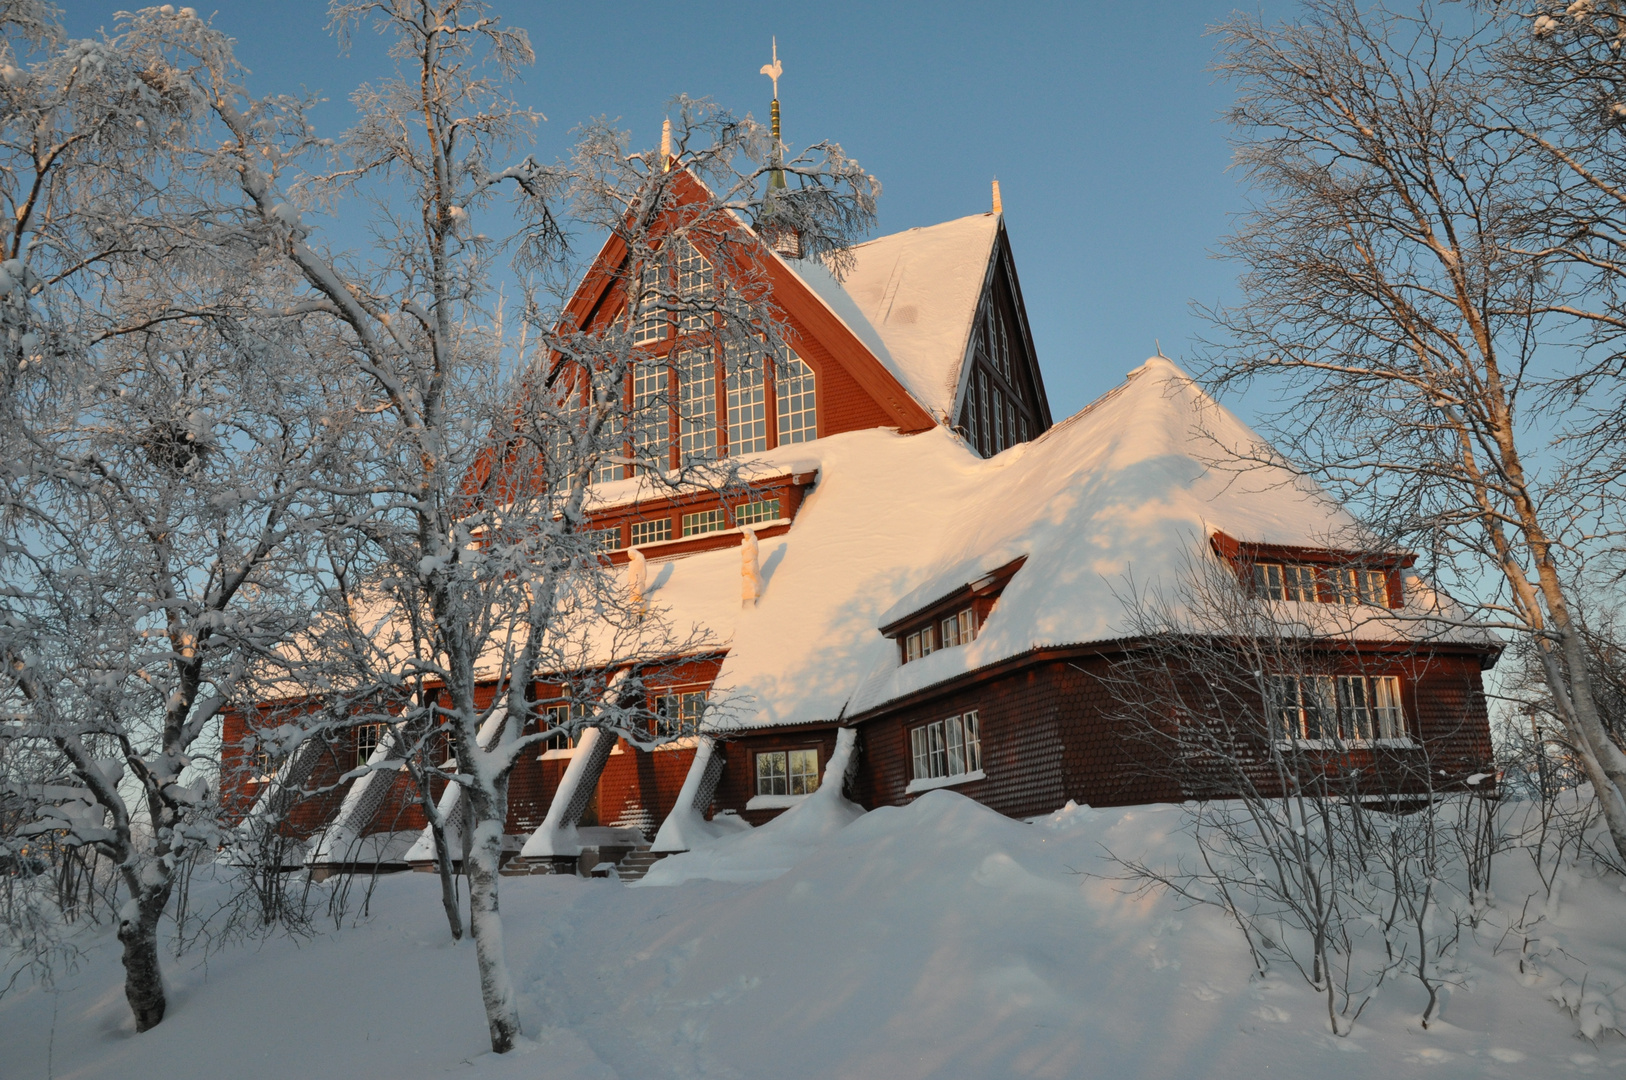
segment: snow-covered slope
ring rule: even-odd
[[[1124,890],[1102,848],[1157,862],[1187,855],[1178,806],[1067,810],[1029,825],[942,790],[906,806],[799,825],[787,815],[761,830],[663,863],[671,879],[749,862],[754,882],[691,880],[677,886],[628,888],[615,882],[543,877],[504,880],[504,931],[528,1042],[506,1059],[489,1057],[470,944],[449,945],[432,876],[406,873],[379,881],[369,919],[298,942],[276,939],[168,960],[173,1006],[160,1028],[135,1036],[122,994],[117,942],[105,933],[54,992],[25,984],[0,999],[0,1074],[8,1080],[71,1076],[80,1080],[281,1080],[288,1077],[657,1080],[703,1077],[767,1080],[997,1080],[1001,1078],[1400,1078],[1622,1076],[1626,1041],[1607,1031],[1589,1043],[1553,996],[1585,990],[1592,1005],[1626,1016],[1617,881],[1572,877],[1536,927],[1530,953],[1549,958],[1522,975],[1520,936],[1502,937],[1537,881],[1521,851],[1498,856],[1495,909],[1455,956],[1468,981],[1446,997],[1442,1022],[1420,1031],[1421,993],[1401,979],[1388,982],[1347,1039],[1328,1034],[1323,1003],[1289,971],[1257,978],[1238,933],[1215,913]],[[776,826],[782,833],[778,869],[763,861]],[[197,885],[192,908],[203,911],[212,893]]]

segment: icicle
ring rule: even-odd
[[[647,586],[647,561],[639,549],[633,547],[629,552],[629,559],[627,571],[627,585],[630,606],[640,616],[644,613],[645,597]]]
[[[752,528],[743,528],[742,533],[743,538],[741,546],[742,564],[741,568],[742,580],[741,608],[755,607],[762,591],[762,584],[759,562],[759,543]]]

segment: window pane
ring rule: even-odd
[[[933,652],[935,647],[933,629],[929,626],[919,631],[919,635],[921,644],[920,649],[922,656],[928,655]]]
[[[1406,736],[1405,723],[1401,703],[1399,679],[1393,676],[1385,676],[1372,679],[1374,694],[1378,736],[1382,738],[1402,738]]]
[[[996,387],[993,392],[994,448],[996,454],[1006,448],[1005,417],[1005,407],[1003,393]]]
[[[1275,717],[1277,738],[1291,740],[1304,737],[1300,707],[1298,679],[1290,676],[1273,676],[1269,682],[1271,700],[1269,706]]]
[[[910,662],[919,659],[921,655],[920,646],[920,634],[917,632],[907,636],[906,641],[906,657],[905,662]]]
[[[817,751],[812,749],[789,751],[789,793],[795,795],[810,794],[819,787]]]
[[[775,372],[779,446],[817,439],[817,414],[815,380],[812,369],[793,352],[787,351],[786,357],[781,360]]]
[[[634,369],[633,408],[634,448],[637,455],[651,459],[648,464],[662,471],[668,467],[670,435],[670,400],[667,394],[667,369],[665,360],[655,358],[636,364]]]
[[[1286,580],[1285,599],[1307,602],[1315,602],[1318,598],[1315,569],[1311,566],[1301,565],[1289,565],[1285,567]]]
[[[1282,567],[1276,564],[1260,563],[1254,566],[1253,573],[1255,594],[1262,598],[1278,600],[1285,598]]]
[[[757,795],[783,795],[788,793],[787,778],[787,754],[782,752],[761,752],[756,755]]]
[[[1386,572],[1379,570],[1363,570],[1359,572],[1360,584],[1360,596],[1363,602],[1379,606],[1389,606]]]
[[[964,714],[962,718],[964,732],[967,772],[975,772],[981,769],[979,715],[975,710]]]
[[[981,452],[981,428],[979,420],[979,402],[976,379],[967,380],[967,400],[965,409],[967,436],[971,446]]]
[[[639,278],[635,303],[640,314],[634,333],[634,341],[637,345],[657,342],[664,337],[668,318],[661,299],[661,288],[665,274],[660,257],[655,257],[644,269]]]
[[[958,619],[953,615],[941,621],[940,628],[942,647],[947,648],[961,644]]]
[[[922,728],[916,728],[910,731],[912,761],[913,765],[912,774],[913,779],[928,779],[930,774],[929,753],[926,730]]]
[[[754,453],[768,449],[766,421],[764,357],[758,353],[747,353],[731,342],[726,351],[727,369],[726,386],[727,392],[728,452],[732,455]]]
[[[633,522],[630,529],[632,546],[669,540],[671,539],[671,521],[669,517],[652,520]]]
[[[945,721],[946,763],[946,776],[963,775],[967,770],[965,760],[963,731],[959,717],[952,717]]]
[[[684,349],[679,360],[680,391],[679,400],[682,461],[686,464],[697,461],[711,460],[717,457],[716,393],[715,361],[710,347]]]
[[[992,429],[990,419],[990,397],[987,373],[979,369],[977,373],[978,392],[978,402],[981,413],[981,422],[982,440],[979,446],[981,452],[984,457],[990,456],[991,450]]]
[[[1337,721],[1333,679],[1329,676],[1313,676],[1301,680],[1306,737],[1310,739],[1333,739],[1337,737]]]
[[[682,535],[686,537],[719,531],[725,529],[724,512],[721,508],[682,515]]]
[[[940,721],[926,726],[930,742],[931,764],[931,776],[935,778],[947,775],[946,770],[947,766],[944,724]]]
[[[977,635],[977,626],[975,620],[975,613],[971,608],[958,613],[958,619],[960,630],[960,638],[962,642],[971,642]]]
[[[781,518],[780,499],[770,499],[742,504],[735,509],[735,523],[740,526],[749,525],[764,521],[773,521]]]
[[[701,309],[685,311],[680,320],[680,331],[686,333],[703,330],[712,324],[711,309],[714,303],[712,265],[687,239],[679,240],[677,281],[679,295],[688,307]]]
[[[1367,741],[1373,737],[1372,718],[1366,678],[1359,676],[1339,676],[1338,681],[1339,708],[1341,723],[1341,734],[1345,739],[1355,741]]]

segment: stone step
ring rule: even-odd
[[[666,857],[666,852],[654,852],[647,849],[640,849],[630,853],[620,862],[617,868],[620,879],[624,882],[641,880],[655,863]]]

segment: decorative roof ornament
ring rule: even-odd
[[[669,117],[663,121],[661,148],[661,159],[662,171],[666,172],[670,170],[672,160],[671,149],[671,123]]]
[[[782,161],[781,119],[777,83],[783,69],[777,57],[777,41],[776,36],[772,40],[772,62],[761,67],[760,73],[769,76],[773,85],[773,96],[771,104],[771,133],[773,141],[772,158],[775,167],[770,176],[770,196],[777,192],[786,190],[787,186],[782,169],[777,167]]]
[[[777,40],[775,36],[772,46],[772,62],[760,68],[760,73],[769,76],[773,83],[773,97],[771,105],[771,135],[773,140],[769,181],[759,228],[761,233],[778,254],[786,258],[801,259],[803,252],[801,234],[793,225],[775,223],[777,198],[788,195],[788,187],[782,166],[783,158],[780,107],[777,84],[783,70],[777,55]]]
[[[992,182],[992,213],[997,216],[1002,215],[1002,201],[999,181],[995,177]]]

